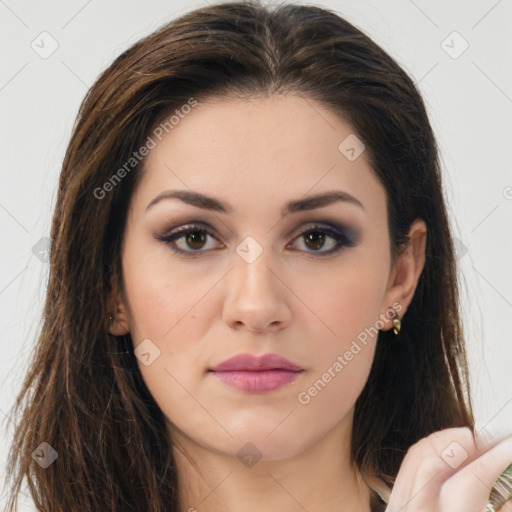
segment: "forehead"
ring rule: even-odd
[[[327,152],[326,156],[339,154],[338,144],[347,136],[354,133],[353,128],[332,111],[316,101],[298,95],[277,95],[269,97],[260,97],[243,100],[235,98],[218,98],[201,101],[186,115],[182,115],[169,134],[164,134],[167,147],[181,157],[183,153],[190,157],[203,157],[208,155],[212,158],[244,158],[247,154],[256,157],[260,160],[269,159],[281,161],[313,156]],[[161,144],[149,155],[158,157],[166,152]]]
[[[346,140],[353,146],[357,136],[349,123],[323,105],[311,99],[295,95],[247,99],[226,98],[200,102],[186,114],[181,115],[178,122],[158,139],[154,137],[156,144],[145,159],[143,174],[140,184],[140,194],[147,203],[162,190],[170,188],[186,188],[218,197],[228,197],[234,207],[256,203],[270,205],[274,200],[280,208],[283,197],[294,198],[335,188],[356,196],[380,195],[383,200],[384,192],[368,162],[365,150],[355,159],[346,158]]]

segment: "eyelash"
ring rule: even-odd
[[[205,233],[213,238],[216,238],[211,232],[200,224],[188,224],[175,229],[167,234],[156,235],[156,239],[166,244],[173,252],[192,257],[198,256],[206,251],[201,249],[193,250],[184,250],[173,247],[172,242],[178,240],[191,233],[198,232]],[[318,224],[314,224],[297,235],[294,239],[295,240],[307,234],[314,232],[319,232],[324,233],[335,240],[337,244],[334,248],[328,251],[305,251],[305,252],[316,256],[317,254],[321,257],[328,256],[338,252],[345,246],[350,247],[355,245],[353,239],[344,232],[340,232],[332,228]]]

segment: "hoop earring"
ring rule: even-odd
[[[396,336],[399,332],[401,328],[401,321],[396,312],[395,313],[395,317],[393,321],[394,327],[393,331]]]

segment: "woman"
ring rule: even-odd
[[[464,341],[460,325],[455,260],[444,202],[436,144],[423,102],[411,80],[392,58],[356,28],[326,8],[286,5],[271,10],[254,1],[207,6],[175,20],[129,48],[99,77],[82,104],[64,160],[52,228],[51,269],[43,325],[32,366],[15,406],[20,416],[9,462],[15,471],[10,511],[24,477],[40,511],[253,511],[257,510],[480,511],[486,506],[492,486],[512,460],[512,437],[484,447],[474,433]]]

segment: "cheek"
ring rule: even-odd
[[[312,333],[310,338],[315,343],[309,349],[314,356],[314,368],[296,395],[299,410],[302,409],[304,425],[314,429],[314,421],[320,426],[322,431],[327,431],[332,427],[351,410],[365,385],[373,362],[377,337],[381,326],[379,322],[380,291],[376,277],[371,271],[364,273],[348,273],[327,288],[325,293],[311,298],[318,307],[318,316],[323,319],[329,330],[317,322],[318,332],[316,336]]]
[[[310,383],[318,382],[311,391],[311,398],[315,397],[319,414],[329,414],[329,401],[350,406],[357,398],[365,384],[373,361],[375,346],[379,331],[383,326],[380,310],[386,280],[385,267],[386,261],[374,261],[373,255],[355,254],[347,259],[337,271],[336,278],[324,279],[318,293],[309,293],[308,298],[321,322],[311,322],[308,338],[314,342],[309,351],[315,355],[315,368]],[[321,407],[327,407],[321,412]]]
[[[323,353],[330,353],[334,350],[340,350],[345,346],[349,346],[351,341],[359,336],[364,339],[364,333],[368,334],[368,340],[372,341],[368,332],[375,334],[375,326],[378,328],[382,326],[379,321],[381,304],[385,288],[386,276],[381,264],[370,261],[362,255],[355,255],[350,261],[346,260],[336,271],[332,271],[320,281],[316,279],[302,279],[302,288],[297,291],[307,298],[307,303],[312,305],[311,309],[322,322],[316,322],[317,333],[322,337],[322,346],[326,349]]]
[[[202,349],[200,342],[204,325],[209,323],[209,312],[200,298],[205,293],[200,286],[196,286],[178,276],[171,276],[168,269],[166,275],[158,271],[158,266],[127,261],[126,270],[126,290],[129,301],[131,335],[135,352],[140,354],[149,353],[149,361],[141,357],[137,357],[137,363],[144,381],[150,393],[164,414],[173,424],[186,431],[190,430],[190,418],[194,418],[194,423],[198,429],[210,430],[215,427],[193,397],[199,394],[199,386],[203,377],[204,363],[201,359]]]
[[[203,279],[199,279],[192,274],[181,271],[180,266],[173,263],[167,249],[157,248],[149,248],[144,251],[138,248],[136,244],[127,244],[123,262],[123,271],[125,278],[125,286],[129,304],[130,322],[130,328],[134,341],[148,337],[164,343],[172,338],[176,338],[175,333],[183,331],[189,321],[195,317],[205,317],[196,312],[196,308],[201,308],[201,299],[215,283],[214,276],[210,275]],[[183,335],[178,337],[183,340]]]
[[[378,322],[378,304],[370,287],[363,289],[360,282],[352,287],[347,285],[344,290],[333,294],[336,300],[325,304],[322,315],[332,332],[327,333],[322,328],[323,335],[311,335],[309,339],[314,340],[314,346],[310,347],[311,353],[315,355],[315,365],[309,382],[313,387],[310,396],[315,399],[318,414],[329,416],[329,403],[342,407],[350,407],[357,398],[364,386],[373,361],[375,346],[380,326]]]
[[[139,250],[137,244],[128,244],[123,259],[123,271],[129,314],[130,330],[135,352],[140,354],[144,347],[144,352],[151,355],[147,358],[138,357],[137,363],[148,388],[157,402],[168,416],[174,418],[173,410],[179,410],[181,415],[189,409],[197,415],[188,392],[195,393],[205,370],[205,364],[201,341],[211,322],[213,311],[207,295],[219,278],[211,273],[202,279],[180,271],[178,265],[170,266],[171,258],[160,250],[143,252]]]

